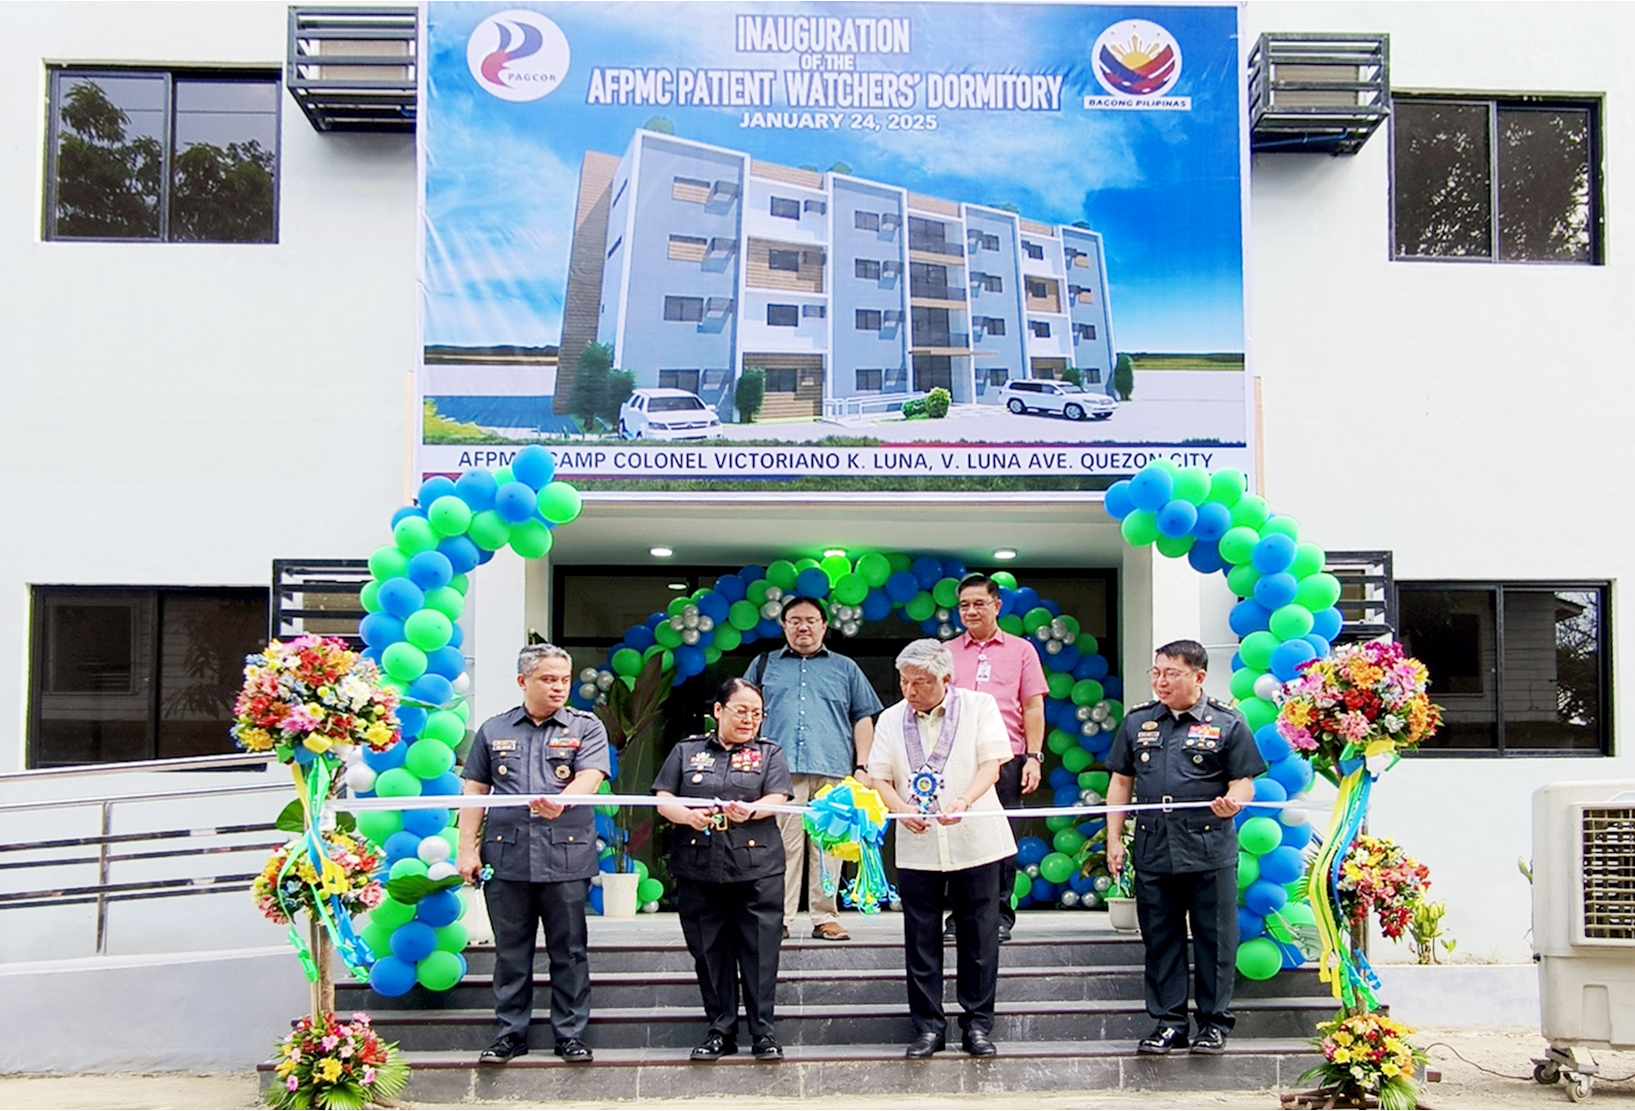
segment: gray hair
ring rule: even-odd
[[[517,672],[519,676],[526,678],[545,660],[559,658],[567,661],[571,671],[572,661],[571,655],[564,649],[549,643],[529,644],[521,649],[517,658]]]
[[[896,657],[896,668],[900,672],[906,668],[914,668],[945,679],[952,679],[955,672],[955,664],[951,651],[940,641],[933,638],[923,638],[910,642]]]

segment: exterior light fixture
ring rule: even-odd
[[[672,548],[661,546],[650,547],[650,556],[662,559],[671,557],[674,554]]]
[[[1001,561],[1007,561],[1015,559],[1018,554],[1016,550],[1007,548],[996,549],[993,553],[993,559]]]

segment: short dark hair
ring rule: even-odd
[[[726,705],[734,694],[741,690],[747,690],[752,692],[764,703],[764,694],[760,686],[746,678],[740,677],[732,677],[725,680],[718,689],[715,701],[717,705]]]
[[[966,588],[981,587],[995,600],[999,600],[1001,596],[999,585],[989,576],[980,572],[974,572],[964,576],[959,582],[957,593],[962,593]]]
[[[1209,662],[1208,653],[1204,646],[1195,640],[1183,639],[1172,641],[1155,649],[1155,657],[1164,656],[1180,660],[1195,670],[1207,671]]]
[[[826,625],[830,619],[828,608],[822,600],[804,595],[790,595],[784,599],[780,608],[780,621],[787,617],[790,611],[797,606],[803,604],[810,605],[816,608]]]

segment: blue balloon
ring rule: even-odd
[[[451,811],[445,808],[429,809],[405,810],[403,814],[403,832],[411,833],[419,837],[425,837],[437,835],[451,824]]]
[[[428,716],[428,712],[422,708],[400,704],[395,713],[400,725],[400,730],[405,737],[417,737],[423,728]]]
[[[1171,500],[1173,492],[1173,482],[1168,472],[1150,464],[1131,479],[1130,495],[1132,503],[1138,508],[1156,512],[1161,509]]]
[[[1313,838],[1313,832],[1309,824],[1297,825],[1283,825],[1283,838],[1281,847],[1291,848],[1301,852],[1309,845]]]
[[[465,670],[465,662],[463,654],[459,649],[447,645],[428,654],[428,671],[453,681]]]
[[[1060,616],[1062,609],[1061,604],[1049,599],[1040,599],[1039,606],[1051,614],[1052,617]]]
[[[425,783],[422,795],[443,797],[452,796],[460,796],[463,792],[463,783],[461,777],[451,771]]]
[[[705,650],[697,645],[683,645],[674,649],[674,654],[677,672],[684,677],[690,677],[701,672],[706,665]]]
[[[1034,877],[1031,891],[1031,895],[1034,900],[1044,903],[1050,903],[1056,899],[1058,888],[1043,877]]]
[[[437,551],[426,551],[418,553],[409,560],[408,572],[409,578],[424,591],[429,591],[449,585],[455,573],[451,561],[447,556]]]
[[[1124,694],[1122,677],[1110,675],[1101,682],[1103,682],[1105,696],[1110,699],[1122,700]]]
[[[1334,606],[1314,613],[1314,623],[1312,632],[1331,643],[1338,637],[1343,627],[1344,619],[1340,610]]]
[[[1260,857],[1260,878],[1268,882],[1283,885],[1289,884],[1300,878],[1304,871],[1304,861],[1302,855],[1298,850],[1284,846],[1279,847]]]
[[[1230,510],[1226,506],[1213,502],[1198,507],[1196,524],[1193,529],[1193,535],[1200,541],[1218,542],[1232,526]]]
[[[364,658],[368,659],[378,665],[381,663],[383,651],[381,647],[368,646],[359,654]]]
[[[892,574],[888,579],[884,589],[889,599],[896,605],[905,604],[917,595],[920,589],[918,581],[911,571],[900,571]]]
[[[1261,936],[1265,930],[1265,919],[1241,906],[1237,911],[1237,915],[1240,943]]]
[[[386,997],[393,998],[402,996],[416,985],[416,971],[414,965],[394,956],[382,956],[370,969],[370,984],[375,992]],[[433,932],[433,944],[435,947],[435,936]],[[394,943],[396,936],[394,932],[393,937]]]
[[[697,603],[700,613],[709,617],[717,624],[727,620],[730,614],[730,602],[721,594],[717,591],[712,591],[698,599]]]
[[[728,602],[729,606],[733,602],[746,599],[747,593],[747,586],[744,580],[737,575],[730,574],[719,577],[714,584],[714,590]]]
[[[891,614],[892,602],[888,593],[882,589],[872,589],[862,603],[862,615],[864,620],[873,622],[883,620]]]
[[[452,890],[443,890],[424,897],[417,906],[416,915],[417,920],[434,929],[449,925],[458,920],[463,911],[463,906],[456,892]]]
[[[1080,663],[1075,669],[1076,678],[1085,679],[1103,680],[1110,674],[1110,665],[1107,659],[1098,653],[1081,659]]]
[[[1056,790],[1053,797],[1053,804],[1059,807],[1074,806],[1079,800],[1079,790],[1075,783]]]
[[[795,593],[804,597],[821,599],[828,595],[831,585],[827,574],[819,568],[810,568],[800,573],[796,580]]]
[[[933,616],[920,623],[921,631],[928,637],[936,637],[941,624],[935,616]]]
[[[758,638],[781,638],[783,629],[776,619],[763,619],[758,625],[755,631]]]
[[[511,470],[516,479],[538,490],[552,481],[556,471],[556,462],[551,453],[541,445],[530,445],[516,454],[511,463]]]
[[[1017,861],[1018,866],[1024,868],[1038,864],[1050,851],[1050,847],[1045,840],[1036,836],[1028,836],[1023,838],[1018,842]]]
[[[1280,733],[1275,722],[1264,724],[1255,734],[1255,740],[1262,757],[1270,766],[1287,757],[1293,752],[1292,746]]]
[[[1293,602],[1297,591],[1297,581],[1288,572],[1278,572],[1263,576],[1255,584],[1253,590],[1253,599],[1268,611],[1274,611]]]
[[[494,508],[505,521],[516,524],[530,520],[537,510],[537,493],[525,483],[518,481],[512,481],[499,488],[496,494]]]
[[[443,539],[438,545],[437,549],[449,562],[454,574],[467,574],[478,566],[480,551],[472,541],[465,536],[456,536]]]
[[[1270,766],[1268,774],[1283,787],[1288,797],[1294,797],[1302,793],[1311,785],[1314,774],[1308,761],[1299,755],[1291,755]]]
[[[1281,909],[1288,900],[1288,893],[1282,885],[1265,880],[1259,880],[1250,885],[1244,896],[1244,906],[1252,913],[1264,918]]]
[[[627,646],[639,652],[643,652],[656,642],[652,629],[645,625],[638,625],[631,628],[625,635],[624,641]]]
[[[604,901],[603,892],[600,886],[594,886],[590,889],[587,899],[587,905],[590,912],[600,915],[604,913]]]
[[[1165,504],[1157,513],[1156,523],[1159,533],[1163,536],[1171,538],[1180,538],[1189,535],[1197,520],[1197,508],[1191,503],[1181,499],[1174,499]]]
[[[1270,611],[1254,599],[1246,599],[1235,604],[1229,614],[1229,627],[1240,639],[1254,632],[1268,629]]]
[[[1064,644],[1054,656],[1047,654],[1044,659],[1044,666],[1051,670],[1071,674],[1080,659],[1081,653],[1076,643],[1072,644]]]
[[[1222,570],[1225,564],[1219,553],[1218,544],[1214,541],[1204,541],[1200,540],[1187,552],[1187,559],[1192,568],[1202,574],[1210,574]]]
[[[389,864],[405,858],[416,857],[421,839],[420,835],[409,832],[405,829],[390,835],[383,846]]]
[[[418,507],[401,507],[391,516],[390,525],[394,529],[402,520],[413,517],[425,518],[426,513]]]
[[[455,493],[465,501],[474,513],[485,511],[493,508],[498,488],[498,484],[491,473],[481,468],[465,472],[455,483]]]
[[[427,672],[423,674],[410,685],[408,697],[435,706],[445,706],[453,700],[454,694],[451,682],[442,676]]]
[[[1053,791],[1059,788],[1076,785],[1076,776],[1065,768],[1059,766],[1051,770],[1047,778],[1047,783]],[[1047,709],[1047,721],[1050,713]]]
[[[1098,758],[1103,756],[1110,751],[1114,737],[1114,732],[1103,730],[1092,737],[1081,737],[1081,747]]]
[[[383,752],[379,752],[366,748],[363,752],[363,761],[372,769],[378,773],[402,767],[405,762],[409,745],[405,742],[399,742]]]
[[[747,565],[738,572],[738,576],[745,585],[747,598],[747,587],[755,582],[766,578],[766,568],[761,565]]]
[[[1024,613],[1042,603],[1037,591],[1030,587],[1020,587],[1013,593],[1016,611]]]
[[[1115,521],[1120,521],[1136,508],[1131,496],[1129,479],[1114,482],[1106,492],[1104,498],[1104,509]]]
[[[383,648],[404,639],[403,622],[384,612],[377,612],[366,616],[360,624],[359,633],[367,646]]]
[[[598,865],[599,871],[605,874],[613,874],[618,871],[617,864],[617,860],[615,854],[608,854],[600,859]]]
[[[928,590],[942,577],[942,568],[941,563],[938,559],[928,556],[922,556],[913,560],[910,569],[920,588]]]
[[[1083,895],[1094,890],[1095,877],[1081,872],[1074,872],[1069,878],[1067,886],[1076,893]]]
[[[1296,678],[1302,665],[1316,658],[1315,651],[1309,642],[1302,638],[1284,642],[1274,649],[1270,668],[1276,678],[1285,683]]]
[[[463,642],[463,629],[457,621],[453,626],[453,632],[448,647],[460,648]]]
[[[1282,802],[1287,800],[1288,795],[1286,790],[1278,781],[1263,775],[1254,780],[1254,797],[1257,802]],[[1241,811],[1239,815],[1276,817],[1278,809],[1251,806]]]
[[[1327,658],[1332,652],[1332,646],[1329,641],[1315,633],[1309,633],[1303,639],[1312,646],[1314,653],[1314,658],[1321,659]]]
[[[424,605],[424,592],[406,577],[395,577],[382,584],[379,593],[379,599],[382,611],[401,620],[405,620]]]
[[[616,827],[611,817],[603,814],[595,814],[594,819],[596,835],[606,841],[611,842],[614,836]]]
[[[437,947],[436,931],[428,924],[416,921],[410,921],[393,932],[389,941],[393,956],[408,964],[416,964],[431,954]]]
[[[1275,533],[1261,539],[1253,549],[1252,558],[1253,566],[1264,575],[1268,575],[1286,571],[1292,564],[1294,558],[1296,545],[1294,540],[1282,533]]]
[[[417,495],[418,505],[423,508],[429,507],[439,497],[457,493],[456,482],[444,476],[434,476],[422,483]]]

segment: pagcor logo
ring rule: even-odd
[[[1165,28],[1148,20],[1132,19],[1112,24],[1097,38],[1093,50],[1095,73],[1101,85],[1115,97],[1138,99],[1161,98],[1173,88],[1181,74],[1182,60],[1179,44]]]
[[[474,29],[468,41],[467,54],[468,66],[476,83],[496,97],[519,102],[539,99],[556,90],[568,72],[571,54],[567,40],[558,26],[550,19],[534,11],[515,9],[488,16]]]

